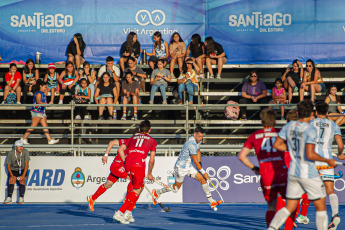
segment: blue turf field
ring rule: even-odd
[[[88,229],[92,230],[101,229],[148,229],[152,230],[165,229],[177,229],[181,230],[186,229],[234,229],[241,230],[248,229],[259,230],[266,229],[265,224],[265,215],[266,205],[260,204],[225,204],[220,206],[217,212],[212,211],[207,204],[166,204],[166,207],[171,207],[171,212],[167,213],[163,212],[160,207],[147,204],[138,204],[136,209],[133,214],[136,221],[129,225],[122,225],[112,220],[115,209],[119,208],[121,204],[95,204],[95,212],[89,212],[86,202],[85,204],[28,204],[20,205],[16,204],[8,205],[0,205],[0,229],[49,229]],[[315,208],[311,205],[309,209],[308,216],[311,222],[307,225],[298,224],[298,229],[316,229],[315,224]],[[345,212],[345,205],[340,205],[340,214]],[[328,214],[330,215],[330,208],[328,205]],[[345,229],[340,227],[337,229]]]

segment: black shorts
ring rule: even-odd
[[[16,171],[12,170],[13,175],[17,178],[17,177],[22,176],[24,170],[21,171],[21,173],[18,172],[20,171]],[[10,176],[8,177],[8,181],[9,183]],[[15,181],[19,183],[19,181],[17,180]],[[25,176],[26,178],[27,174],[27,172]]]
[[[159,61],[157,60],[163,60],[163,62],[167,62],[169,60],[166,58],[161,59],[155,56],[151,56],[149,61],[152,62],[156,63],[155,64]]]

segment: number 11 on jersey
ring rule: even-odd
[[[141,147],[144,141],[144,139],[137,139],[137,141],[135,147]]]

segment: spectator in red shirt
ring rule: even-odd
[[[21,94],[21,90],[20,83],[22,79],[21,74],[17,71],[17,67],[15,63],[11,63],[9,68],[9,72],[5,74],[5,78],[6,84],[4,91],[4,100],[2,103],[4,104],[9,93],[13,93],[16,92],[17,102],[17,104],[21,104],[20,101]]]

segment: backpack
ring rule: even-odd
[[[5,104],[16,104],[16,94],[14,93],[9,93],[5,101]]]
[[[240,110],[239,106],[227,106],[225,109],[224,113],[226,118],[228,119],[237,120],[239,115]],[[228,104],[239,104],[236,102],[231,100],[226,103]]]

